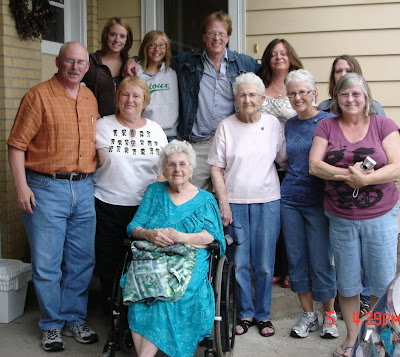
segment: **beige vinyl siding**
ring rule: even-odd
[[[328,82],[331,65],[335,57],[341,54],[349,54],[355,56],[360,63],[364,75],[370,86],[374,98],[382,104],[388,116],[392,118],[400,125],[400,102],[399,98],[400,86],[400,1],[394,1],[316,0],[283,1],[259,0],[247,0],[246,21],[246,53],[256,58],[260,59],[265,48],[270,41],[275,38],[284,38],[290,42],[302,60],[305,67],[315,76],[318,83],[319,97],[319,102],[328,98]],[[254,53],[254,44],[258,44],[259,52]]]
[[[122,17],[128,22],[132,29],[133,33],[133,45],[130,51],[130,55],[136,55],[139,51],[141,39],[141,0],[111,0],[97,0],[98,4],[98,32],[99,42],[98,49],[102,48],[101,47],[101,35],[104,25],[110,17]]]

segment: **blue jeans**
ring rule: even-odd
[[[296,206],[281,204],[281,218],[289,265],[289,270],[290,282],[292,291],[299,293],[312,292],[312,297],[314,301],[327,301],[336,297],[336,280],[335,269],[332,263],[332,253],[329,236],[329,222],[325,215],[322,207],[308,206]]]
[[[31,256],[34,284],[41,311],[41,318],[39,322],[39,327],[44,330],[53,329],[60,329],[65,326],[74,326],[83,323],[86,319],[89,287],[95,262],[94,240],[95,236],[96,220],[94,205],[94,188],[91,175],[80,181],[71,181],[64,179],[53,179],[28,171],[26,175],[28,184],[35,196],[36,205],[33,209],[33,215],[23,213],[24,222],[31,250]]]
[[[396,270],[397,251],[398,229],[397,225],[398,203],[389,211],[383,215],[375,218],[363,220],[354,220],[337,217],[325,212],[330,222],[330,237],[336,266],[338,290],[342,296],[351,297],[359,294],[363,291],[362,280],[362,271],[364,270],[369,282],[371,294],[379,298],[385,291],[387,286],[395,276]]]
[[[274,270],[275,249],[280,230],[280,199],[269,203],[249,204],[230,204],[232,213],[233,221],[226,229],[226,233],[231,235],[236,244],[233,258],[236,265],[237,296],[237,302],[238,318],[256,318],[256,320],[263,321],[269,319],[270,313],[273,274]],[[255,293],[253,302],[251,268],[253,269],[254,289]]]

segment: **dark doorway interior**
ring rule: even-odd
[[[198,1],[170,0],[164,0],[164,30],[171,40],[172,44],[172,49],[173,55],[186,51],[190,51],[200,49],[203,47],[200,29],[202,19],[209,13],[213,11],[220,10],[228,12],[228,0],[202,0]]]

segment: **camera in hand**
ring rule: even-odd
[[[361,166],[363,170],[368,170],[374,168],[374,167],[376,164],[376,163],[373,159],[368,156],[364,159],[364,160]]]

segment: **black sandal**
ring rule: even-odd
[[[248,332],[248,328],[255,325],[256,323],[256,321],[254,319],[250,320],[245,320],[237,319],[236,325],[239,326],[241,326],[243,328],[243,332],[241,333],[237,333],[235,329],[236,336],[237,335],[242,335]]]
[[[275,334],[275,330],[273,325],[271,321],[267,320],[269,321],[257,321],[257,325],[259,332],[260,335],[264,337],[269,337],[274,335]],[[273,332],[268,333],[264,333],[262,332],[264,328],[270,328],[274,330]]]

